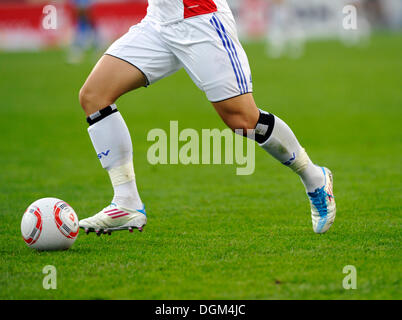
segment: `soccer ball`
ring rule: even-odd
[[[21,225],[21,230],[22,236],[26,244],[30,247],[39,250],[65,250],[71,247],[77,237],[79,230],[79,220],[73,208],[64,201],[56,198],[41,198],[33,203],[27,208],[22,218]]]

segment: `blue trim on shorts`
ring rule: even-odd
[[[218,20],[222,30],[224,33],[226,38],[231,45],[235,54],[236,59],[238,63],[238,66],[241,72],[242,78],[246,87],[245,92],[248,92],[248,86],[246,78],[241,64],[239,59],[237,51],[231,38],[229,37],[231,36],[226,36],[227,34],[225,29],[219,17],[215,16],[217,20]]]
[[[241,94],[245,93],[243,81],[243,79],[237,66],[237,63],[234,62],[234,55],[230,47],[230,42],[229,42],[226,34],[222,34],[223,30],[220,29],[217,21],[214,14],[214,16],[210,19],[210,22],[215,29],[219,36],[225,49],[227,52],[234,71],[240,92],[240,94]],[[240,76],[241,80],[240,82],[239,78]],[[227,43],[225,40],[226,37]]]

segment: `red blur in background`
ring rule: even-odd
[[[67,46],[71,43],[74,33],[78,10],[72,2],[54,2],[30,1],[28,2],[19,0],[9,1],[0,1],[0,50],[32,50],[53,47]],[[147,0],[129,1],[119,0],[121,1],[103,2],[95,2],[88,7],[87,13],[93,25],[95,26],[102,43],[110,43],[128,30],[130,26],[138,23],[146,15],[147,4]],[[47,12],[44,8],[50,4],[56,11],[56,29],[51,29],[44,27],[44,22]]]

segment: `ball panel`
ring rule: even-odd
[[[55,204],[53,209],[56,225],[59,230],[62,234],[68,238],[73,239],[78,235],[79,229],[78,219],[73,209],[65,201],[60,201]]]
[[[21,230],[22,236],[27,245],[31,246],[36,243],[40,236],[42,231],[43,224],[41,212],[39,208],[35,206],[31,205],[26,211],[21,222]]]

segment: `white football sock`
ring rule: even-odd
[[[130,134],[124,120],[114,104],[89,116],[87,120],[90,124],[88,132],[102,166],[108,171],[114,190],[114,196],[112,202],[127,209],[142,209],[143,205],[138,192],[135,180],[132,151],[132,144]]]
[[[302,148],[293,132],[284,121],[277,117],[264,111],[260,110],[261,115],[256,127],[256,139],[258,143],[263,137],[257,132],[259,128],[261,133],[268,134],[271,132],[267,140],[258,144],[266,151],[283,164],[291,168],[294,172],[298,174],[306,188],[307,192],[312,192],[323,186],[325,182],[325,178],[321,168],[312,163],[304,149]],[[261,132],[261,128],[265,129]]]

